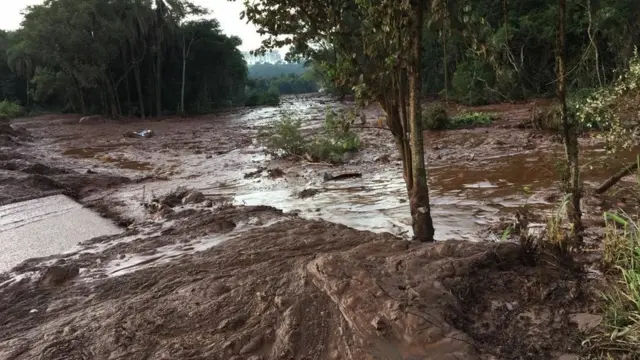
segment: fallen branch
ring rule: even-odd
[[[595,189],[595,194],[601,194],[605,192],[617,183],[624,177],[631,174],[633,172],[638,169],[638,161],[633,161],[635,162],[631,163],[624,167],[609,178],[599,186]]]

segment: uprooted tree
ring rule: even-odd
[[[403,173],[409,197],[414,239],[421,241],[433,241],[434,231],[430,210],[426,168],[425,163],[420,101],[421,87],[421,49],[424,15],[426,3],[420,0],[315,0],[303,2],[291,0],[259,0],[245,2],[246,10],[243,15],[260,29],[258,33],[269,36],[262,44],[260,51],[290,45],[292,50],[289,55],[321,60],[327,53],[332,54],[332,61],[323,63],[336,87],[351,86],[361,101],[373,100],[378,102],[387,115],[387,122],[393,135],[403,163]]]

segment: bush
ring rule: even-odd
[[[448,128],[449,124],[449,120],[446,111],[445,107],[441,104],[432,104],[425,109],[422,114],[423,128],[430,130],[443,130]]]
[[[250,93],[245,101],[245,106],[276,106],[280,104],[280,96],[277,92],[273,91],[255,91]]]
[[[302,155],[306,152],[307,146],[307,142],[301,132],[301,120],[293,118],[290,114],[283,113],[280,118],[276,121],[271,129],[261,132],[259,137],[264,146],[272,153],[276,155]]]
[[[489,125],[495,120],[497,119],[497,115],[489,113],[479,112],[466,112],[457,115],[452,118],[449,123],[449,128],[453,129],[460,128],[472,127]]]
[[[289,114],[283,114],[270,129],[263,132],[259,135],[262,143],[270,153],[281,156],[293,155],[306,157],[314,161],[328,161],[334,163],[341,162],[345,153],[351,151],[357,151],[360,145],[360,137],[349,129],[353,121],[351,114],[338,114],[332,111],[328,111],[325,118],[324,128],[321,132],[313,136],[306,137],[302,135],[300,128],[302,122]]]
[[[470,59],[458,65],[452,79],[452,85],[455,98],[461,103],[468,105],[483,105],[497,100],[495,91],[491,89],[495,83],[495,74],[492,68],[486,61],[479,59]]]
[[[16,118],[25,115],[25,111],[23,107],[22,107],[16,103],[6,100],[0,102],[0,120],[4,119],[5,120]]]

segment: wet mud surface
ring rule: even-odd
[[[511,217],[515,209],[525,204],[541,214],[550,211],[558,202],[556,165],[563,149],[550,134],[517,126],[529,117],[529,104],[512,104],[479,110],[502,113],[500,120],[485,128],[425,133],[436,235],[440,243],[421,245],[402,241],[411,233],[400,160],[389,132],[369,125],[357,129],[365,145],[342,166],[268,157],[256,140],[257,132],[279,116],[277,108],[242,109],[201,117],[148,120],[123,119],[99,124],[78,124],[79,116],[53,116],[16,120],[0,145],[0,205],[53,194],[65,194],[120,226],[123,232],[85,241],[60,254],[27,260],[0,277],[0,355],[1,359],[303,359],[552,359],[581,351],[575,316],[597,314],[599,280],[543,260],[536,266],[526,266],[516,244],[496,241],[492,228]],[[633,154],[602,164],[602,145],[588,135],[581,140],[586,153],[584,180],[589,187],[602,181]],[[305,132],[321,126],[325,106],[347,106],[315,95],[286,99],[281,107],[303,114]],[[621,204],[606,199],[590,197],[585,210],[586,216],[601,217],[601,211]],[[361,173],[361,177],[324,182],[324,174]],[[153,137],[130,137],[123,134],[151,129]],[[381,110],[370,107],[366,117],[374,120]]]

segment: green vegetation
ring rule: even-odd
[[[304,157],[312,161],[326,161],[334,163],[341,163],[345,152],[357,151],[360,145],[360,138],[349,129],[355,118],[355,114],[351,112],[339,114],[331,110],[327,110],[323,131],[311,136],[303,136],[301,129],[302,121],[293,117],[291,114],[283,113],[278,121],[270,128],[261,132],[259,136],[262,143],[270,153],[279,156],[295,156]]]
[[[444,130],[449,128],[450,123],[448,115],[445,107],[441,104],[437,103],[428,106],[423,112],[423,120],[422,118],[424,128],[430,130]]]
[[[423,112],[423,125],[425,129],[434,130],[439,130],[456,129],[483,126],[491,124],[498,116],[494,114],[481,112],[463,112],[453,117],[449,117],[444,106],[438,103],[428,106]]]
[[[250,90],[245,101],[244,106],[275,106],[279,105],[280,101],[280,96],[278,92],[271,90]]]
[[[604,242],[604,261],[618,276],[618,280],[611,291],[603,294],[605,301],[605,323],[607,332],[602,338],[599,346],[607,350],[622,350],[635,351],[640,340],[640,223],[635,219],[625,214],[618,215],[613,213],[608,213],[604,215],[607,222],[607,229]]]
[[[303,75],[307,70],[303,63],[293,62],[289,63],[283,62],[273,64],[271,63],[259,63],[249,66],[248,71],[249,78],[255,79],[276,78],[284,77],[292,75],[296,77]]]
[[[187,20],[194,17],[206,15],[206,11],[184,0],[116,0],[107,2],[100,0],[54,0],[27,8],[21,28],[13,32],[0,32],[0,98],[17,102],[29,110],[33,105],[41,108],[89,114],[98,113],[114,117],[122,115],[154,116],[169,113],[204,113],[216,108],[244,102],[247,68],[242,55],[237,48],[241,43],[240,38],[224,36],[217,21],[212,19]]]
[[[25,115],[25,110],[19,105],[15,103],[10,101],[5,100],[0,102],[0,120],[6,120],[16,118]]]

